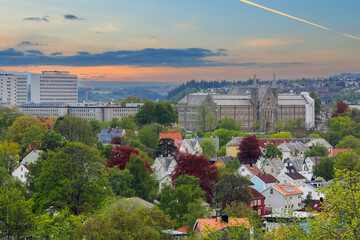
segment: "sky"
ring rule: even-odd
[[[360,19],[358,13],[360,9],[360,0],[303,0],[299,1],[283,0],[127,0],[0,0],[0,71],[40,73],[45,70],[69,71],[74,74],[78,74],[80,80],[95,81],[135,81],[184,82],[192,79],[201,80],[248,80],[254,73],[261,79],[270,80],[275,73],[277,78],[325,77],[345,72],[360,73]]]

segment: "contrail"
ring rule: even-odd
[[[253,2],[251,2],[247,0],[238,0],[240,1],[257,7],[273,12],[277,14],[285,16],[296,20],[299,21],[315,26],[329,31],[333,31],[338,33],[344,36],[346,36],[355,39],[360,40],[360,38],[358,37],[347,34],[340,32],[338,32],[332,29],[316,24],[305,20],[279,11],[257,4]]]

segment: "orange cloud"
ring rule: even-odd
[[[245,44],[245,46],[256,47],[265,47],[279,45],[291,44],[295,42],[299,42],[296,40],[294,40],[282,38],[269,38],[265,39],[256,39],[248,41]]]

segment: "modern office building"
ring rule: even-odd
[[[27,76],[25,75],[4,74],[0,74],[0,101],[2,104],[9,105],[20,105],[26,103],[27,99]]]
[[[42,74],[31,74],[31,102],[36,104],[41,103],[77,103],[78,99],[77,75],[72,75],[66,71],[43,71]]]

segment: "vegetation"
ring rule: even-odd
[[[249,135],[250,136],[245,137],[241,142],[238,149],[239,151],[237,155],[238,158],[241,164],[250,164],[250,166],[251,166],[257,162],[257,161],[262,155],[259,142],[256,138],[257,137],[253,136]]]

